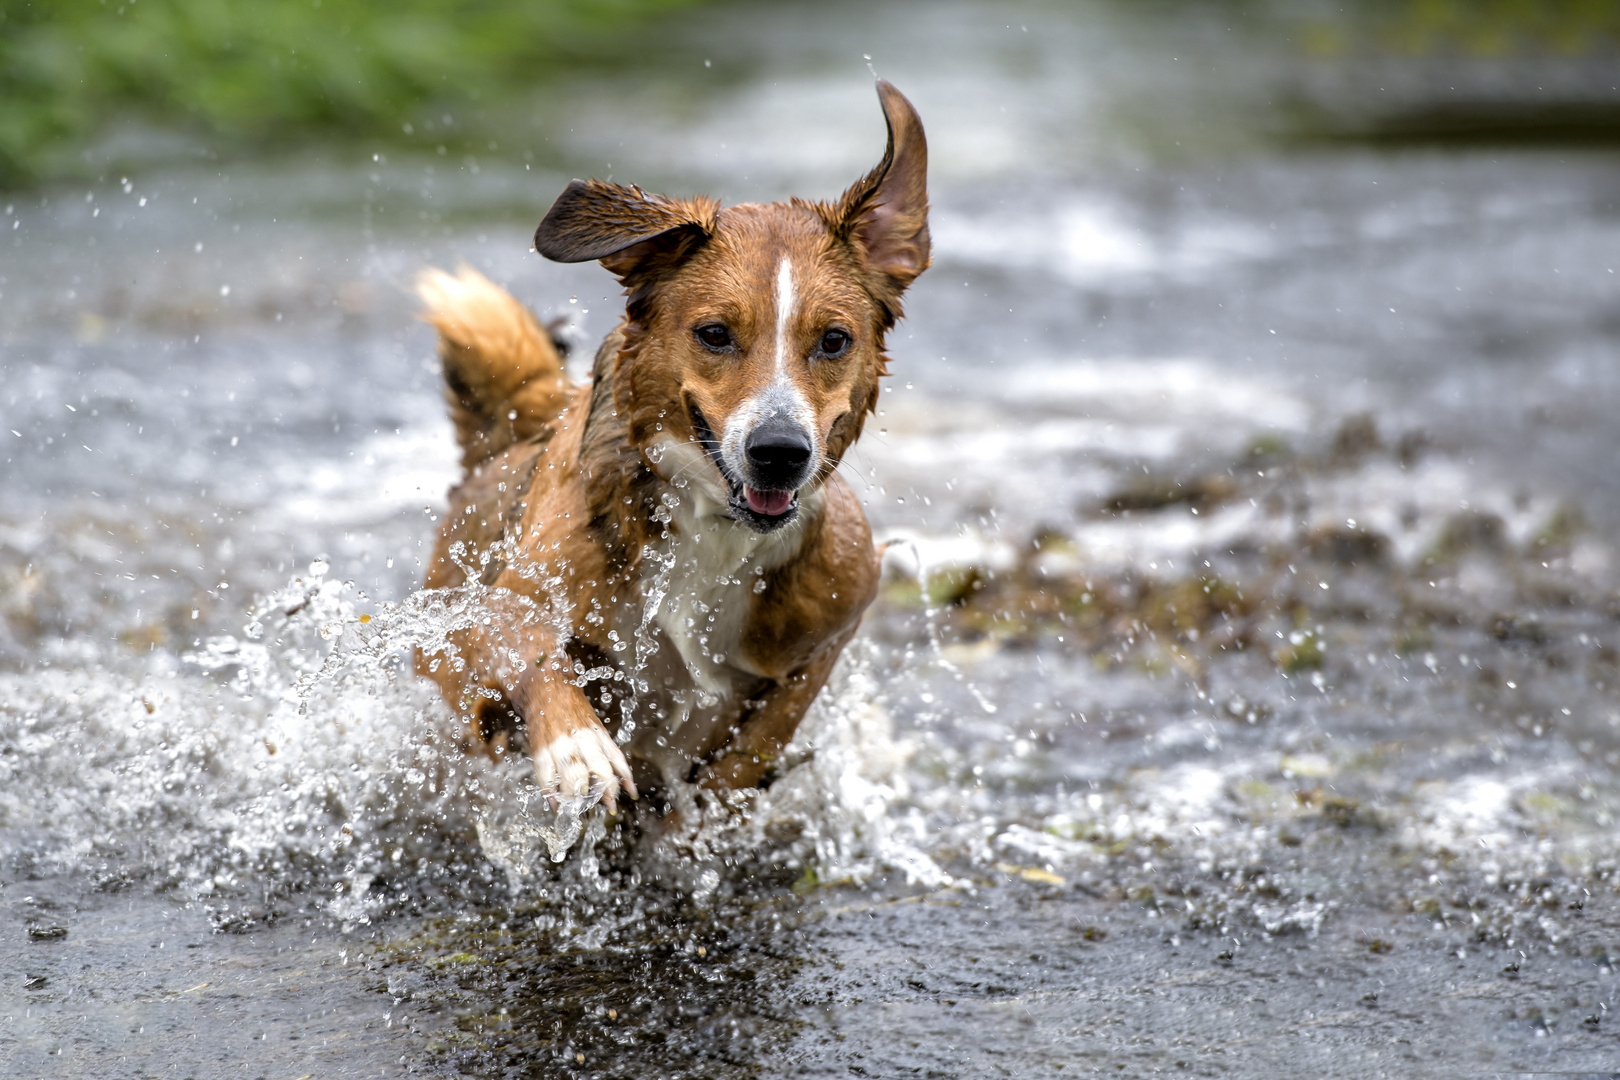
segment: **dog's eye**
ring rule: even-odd
[[[713,351],[722,351],[731,347],[733,343],[729,330],[723,325],[719,324],[707,324],[696,329],[694,333],[701,344]]]
[[[826,357],[837,357],[846,351],[850,344],[851,338],[847,332],[839,329],[832,329],[825,332],[819,344],[819,349]]]

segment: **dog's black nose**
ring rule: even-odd
[[[755,487],[790,491],[800,486],[808,478],[804,475],[813,451],[809,435],[801,426],[784,416],[776,415],[759,424],[747,438],[745,450]]]

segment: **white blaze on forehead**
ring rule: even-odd
[[[791,336],[792,324],[798,305],[794,272],[790,259],[783,257],[779,263],[773,290],[775,317],[774,375],[767,385],[739,406],[727,420],[720,440],[722,455],[735,476],[746,476],[745,441],[758,424],[779,414],[790,417],[798,423],[809,437],[819,466],[820,441],[815,413],[804,393],[792,376],[794,349]]]
[[[790,324],[796,303],[795,285],[791,261],[784,257],[779,265],[775,286],[776,342],[775,363],[778,380],[786,377]]]

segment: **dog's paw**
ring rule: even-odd
[[[581,813],[600,799],[611,811],[616,812],[618,795],[622,791],[634,800],[638,796],[629,765],[622,752],[604,728],[594,725],[555,737],[534,752],[536,777],[543,792],[560,801],[585,800]]]

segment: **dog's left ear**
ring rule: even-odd
[[[860,247],[870,268],[890,280],[896,297],[930,264],[931,247],[927,219],[927,148],[923,126],[913,106],[892,84],[880,79],[876,85],[888,128],[887,149],[880,164],[843,194],[835,210],[836,231]]]
[[[568,263],[600,260],[607,269],[624,279],[654,256],[682,258],[714,233],[717,203],[709,199],[675,200],[639,189],[596,180],[573,180],[558,198],[535,231],[535,250],[551,260]]]

